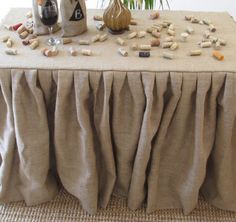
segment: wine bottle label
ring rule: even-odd
[[[84,18],[84,14],[79,1],[77,2],[79,3],[77,3],[72,15],[70,19],[70,21],[79,21],[83,19]]]

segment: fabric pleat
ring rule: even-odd
[[[15,128],[16,141],[19,158],[19,172],[18,172],[20,181],[17,187],[19,189],[25,200],[27,205],[32,205],[47,201],[54,197],[57,193],[55,178],[49,173],[49,134],[47,117],[46,112],[46,108],[41,89],[37,86],[37,71],[35,70],[26,71],[12,70],[12,88],[13,92],[12,97]]]
[[[215,141],[209,160],[207,173],[205,181],[203,186],[202,191],[206,199],[214,205],[219,208],[227,210],[236,211],[236,194],[235,190],[236,184],[236,163],[235,159],[236,155],[236,90],[236,78],[235,73],[227,73],[227,76],[224,72],[225,77],[226,76],[225,80],[224,85],[218,97],[217,116],[216,130]]]
[[[140,73],[136,72],[132,73],[132,72],[127,73],[125,72],[114,72],[114,76],[112,98],[112,114],[111,119],[112,134],[114,146],[114,152],[116,164],[117,177],[115,186],[114,191],[117,195],[127,196],[129,189],[133,168],[134,158],[137,148],[138,142],[140,135],[140,130],[142,122],[142,119],[145,107],[145,99],[141,77]]]
[[[236,167],[235,163],[236,149],[236,74],[227,72],[142,72],[62,70],[11,70],[5,69],[0,71],[0,202],[24,200],[28,206],[51,200],[57,194],[59,183],[80,201],[84,209],[91,214],[96,213],[99,206],[106,209],[112,194],[126,197],[129,208],[135,210],[145,204],[148,214],[158,209],[182,208],[185,214],[189,214],[196,206],[200,192],[204,195],[205,199],[220,209],[236,211]]]
[[[12,105],[11,80],[11,74],[10,70],[4,71],[6,70],[0,70],[0,201],[2,202],[17,201],[22,199],[21,195],[16,189],[16,185],[18,181],[16,156],[15,135],[13,114]]]

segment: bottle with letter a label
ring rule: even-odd
[[[72,36],[76,36],[83,33],[88,30],[87,29],[87,17],[85,0],[61,0],[60,9],[61,10],[62,24],[63,36],[66,37]]]

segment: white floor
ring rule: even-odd
[[[236,18],[236,0],[169,0],[170,5],[172,10],[187,10],[206,11],[227,11]],[[11,7],[31,7],[31,4],[32,0],[9,0],[5,1],[1,0],[0,15],[0,20],[6,14]],[[96,8],[97,6],[97,0],[86,0],[88,9],[89,8]]]

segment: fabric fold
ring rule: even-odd
[[[204,184],[202,188],[202,192],[204,196],[210,203],[219,208],[226,210],[236,211],[236,195],[235,191],[236,183],[236,163],[235,159],[236,153],[236,89],[236,78],[235,73],[221,73],[221,76],[225,77],[224,83],[217,99],[217,123],[215,127],[216,128],[215,141],[214,146],[209,159],[206,178]]]
[[[4,202],[17,201],[22,199],[20,192],[15,188],[18,182],[18,175],[17,173],[18,165],[16,160],[17,158],[15,139],[15,134],[13,114],[12,105],[11,79],[11,74],[10,70],[4,71],[6,70],[0,70],[0,202]]]
[[[62,70],[40,70],[0,69],[0,202],[24,200],[28,206],[51,200],[58,193],[58,182],[70,193],[76,197],[88,213],[93,214],[97,212],[98,207],[106,208],[112,194],[126,197],[129,208],[135,210],[145,204],[147,213],[160,209],[181,208],[185,214],[189,214],[196,206],[200,192],[204,195],[205,199],[215,206],[222,209],[236,211],[236,194],[234,190],[236,183],[235,149],[236,145],[236,77],[235,73],[213,72],[141,72]]]
[[[13,90],[12,98],[14,119],[16,142],[19,159],[19,185],[17,186],[25,200],[27,205],[39,204],[52,199],[58,192],[55,178],[49,173],[49,137],[48,124],[45,105],[41,89],[38,86],[37,70],[29,70],[25,71],[21,70],[12,70],[12,92]]]
[[[92,214],[96,213],[98,198],[98,176],[96,166],[96,161],[94,139],[90,112],[91,106],[91,100],[89,82],[89,73],[85,71],[72,72],[74,71],[58,71],[57,88],[57,96],[55,112],[55,133],[54,137],[55,141],[55,149],[58,175],[62,183],[66,190],[78,198],[81,202],[85,210]]]
[[[97,161],[98,174],[99,186],[99,206],[105,208],[109,201],[113,191],[116,178],[116,170],[114,156],[114,152],[112,143],[111,132],[110,116],[111,110],[110,104],[111,100],[111,95],[113,80],[113,72],[103,72],[105,73],[97,72],[89,72],[89,80],[93,96],[93,109],[90,110],[92,117],[93,115],[94,126],[95,130],[94,131],[95,142]]]
[[[140,72],[114,72],[114,77],[112,95],[112,104],[111,102],[112,110],[111,119],[112,135],[116,165],[117,177],[114,192],[119,195],[127,196],[130,184],[132,173],[135,153],[136,153],[140,132],[145,105],[145,100],[141,78]]]

